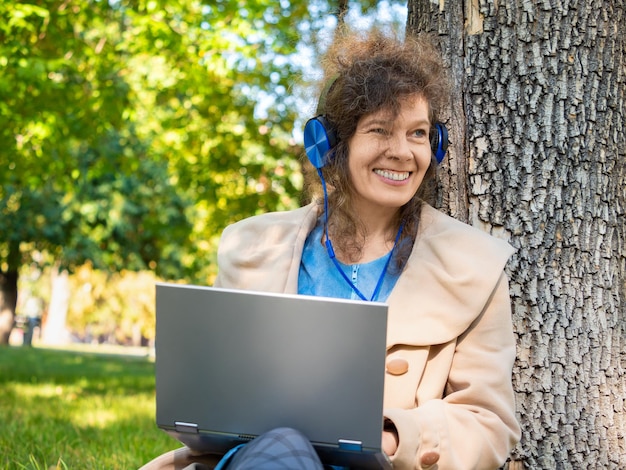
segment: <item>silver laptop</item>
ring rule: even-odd
[[[306,435],[325,464],[342,465],[358,468],[392,468],[381,447],[387,316],[387,306],[382,303],[256,292],[174,284],[158,283],[156,289],[156,415],[158,426],[192,449],[210,453],[224,454],[227,450],[277,427],[292,427]]]

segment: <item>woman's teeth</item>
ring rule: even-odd
[[[375,169],[374,172],[379,175],[387,179],[390,179],[396,181],[402,181],[408,179],[408,178],[410,174],[409,172],[394,172],[392,171]]]

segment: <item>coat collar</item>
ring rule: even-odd
[[[424,345],[441,344],[451,340],[463,333],[482,311],[497,285],[505,265],[513,250],[509,244],[443,214],[429,206],[423,206],[419,233],[407,264],[388,300],[389,310],[388,344]]]
[[[314,203],[292,211],[268,213],[244,219],[227,227],[223,232],[218,248],[217,256],[219,271],[214,286],[257,291],[272,292],[297,293],[299,267],[306,238],[315,225],[318,214],[318,207]]]

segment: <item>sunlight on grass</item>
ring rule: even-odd
[[[103,428],[122,419],[126,420],[132,417],[148,416],[154,413],[154,404],[152,398],[145,394],[131,396],[110,398],[110,396],[82,395],[82,386],[65,386],[50,384],[17,384],[7,384],[5,388],[6,392],[14,394],[22,402],[53,397],[64,403],[63,413],[71,423],[78,427],[96,427]],[[83,382],[87,383],[83,378]]]
[[[147,358],[47,350],[38,348],[0,348],[0,461],[0,469],[32,470],[45,469],[128,469],[137,468],[159,454],[181,445],[158,429],[155,422],[154,363]]]
[[[49,398],[55,396],[60,396],[64,395],[62,386],[51,384],[33,385],[25,384],[21,384],[9,384],[5,387],[8,391],[13,390],[16,395],[23,399],[30,398]]]
[[[148,401],[147,397],[141,397],[136,396],[115,399],[115,403],[104,403],[90,402],[88,407],[74,410],[70,415],[72,421],[76,426],[83,427],[89,427],[106,428],[114,423],[131,419],[134,417],[139,418],[143,416],[150,416],[154,411],[154,404]],[[93,404],[99,407],[94,409]]]

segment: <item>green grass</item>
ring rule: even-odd
[[[180,444],[158,429],[155,423],[155,396],[154,363],[145,357],[139,357],[22,347],[0,347],[0,469],[36,470],[43,469],[135,469],[156,456],[168,450],[178,448]]]

